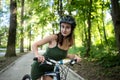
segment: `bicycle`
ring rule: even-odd
[[[69,69],[69,67],[74,65],[75,64],[77,60],[75,59],[71,59],[69,62],[69,63],[68,67],[66,67],[62,64],[64,64],[63,61],[64,60],[58,61],[56,61],[52,59],[46,58],[48,59],[45,59],[44,63],[43,63],[39,65],[46,64],[53,65],[54,67],[54,71],[50,72],[45,72],[45,74],[43,75],[48,76],[52,76],[53,78],[53,80],[66,80]],[[24,75],[25,76],[21,79],[24,80],[32,80],[29,74],[28,74]],[[38,59],[35,57],[33,60],[37,61]]]

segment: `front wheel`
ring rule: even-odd
[[[31,80],[31,78],[29,74],[27,74],[23,76],[22,80]]]

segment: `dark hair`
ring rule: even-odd
[[[59,43],[61,47],[63,44],[63,38],[64,38],[62,34],[60,32],[56,35],[58,36],[57,41],[58,45]],[[74,44],[74,40],[73,35],[71,35],[67,37],[70,43],[69,46],[72,46]]]
[[[70,43],[69,47],[70,46],[72,46],[74,42],[73,37],[73,33],[75,26],[76,28],[76,23],[74,18],[72,16],[66,15],[67,16],[63,16],[60,21],[60,25],[61,27],[61,23],[67,23],[71,25],[71,31],[70,35],[67,36],[68,39]],[[62,34],[61,33],[60,31],[57,35],[58,36],[57,43],[59,43],[62,47],[63,42],[63,38],[64,38]],[[61,28],[60,27],[60,29],[61,29]]]

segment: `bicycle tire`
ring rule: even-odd
[[[31,80],[31,78],[29,74],[27,74],[23,76],[22,80]]]

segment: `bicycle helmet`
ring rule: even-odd
[[[62,22],[63,23],[67,23],[71,25],[73,29],[76,27],[76,23],[74,18],[72,16],[66,15],[68,16],[63,16],[60,21],[60,26]]]

